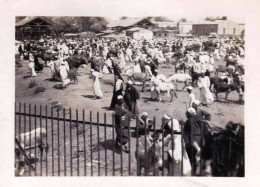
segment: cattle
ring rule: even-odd
[[[88,62],[88,61],[85,57],[78,55],[73,55],[75,56],[71,56],[65,60],[69,63],[68,64],[70,69],[76,68],[78,71],[78,69],[81,65],[89,63]]]
[[[47,153],[48,151],[48,144],[45,140],[45,138],[47,135],[46,129],[44,128],[36,128],[29,132],[23,133],[15,137],[20,141],[20,143],[21,147],[26,150],[28,149],[32,149],[38,147],[40,150],[41,156],[42,158],[43,152],[44,149]],[[31,144],[31,148],[30,145],[30,139],[32,140]],[[33,140],[36,140],[36,144],[34,144],[35,141]]]
[[[151,79],[152,78],[148,75],[144,73],[140,73],[136,72],[135,73],[131,73],[131,70],[128,69],[127,72],[126,71],[129,80],[134,81],[132,82],[136,85],[142,85],[142,92],[143,92],[145,87],[147,84]]]
[[[153,87],[152,85],[151,91],[154,92],[154,91],[158,93],[159,97],[159,99],[158,97],[159,103],[162,99],[162,94],[167,93],[167,95],[169,98],[171,94],[171,98],[170,102],[172,102],[173,97],[173,93],[177,99],[177,95],[173,84],[165,82],[164,82],[157,80],[156,82],[155,80]]]
[[[229,93],[233,91],[238,91],[239,93],[239,87],[233,84],[228,84],[224,82],[218,82],[214,84],[213,83],[214,91],[213,91],[215,94],[217,102],[218,100],[218,94],[222,92],[223,93],[225,93],[225,102],[227,102],[227,100]]]
[[[190,75],[186,74],[175,74],[173,75],[168,78],[167,78],[165,82],[171,82],[171,81],[175,83],[176,87],[176,91],[177,89],[177,83],[183,83],[185,84],[183,88],[182,87],[182,91],[186,86],[190,85],[192,81],[192,77]]]
[[[47,154],[49,146],[47,142],[46,141],[47,132],[45,128],[36,128],[29,132],[23,133],[16,136],[16,141],[17,139],[21,147],[24,151],[37,148],[37,146],[40,150],[40,157],[44,156],[43,155],[43,150],[45,150]],[[18,146],[17,144],[15,147],[15,153],[16,171],[18,175],[23,175],[25,162],[24,157],[21,153],[21,151]]]
[[[76,68],[71,68],[73,69],[70,69],[68,73],[70,80],[74,80],[74,84],[78,84],[78,78],[77,77],[78,73]]]

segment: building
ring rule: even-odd
[[[227,20],[226,16],[225,18],[224,16],[221,20],[207,21],[202,21],[193,23],[192,29],[192,33],[195,35],[208,35],[211,33],[215,33],[219,35],[232,36],[239,35],[240,37],[242,30],[241,31],[242,26],[241,26],[237,23],[233,21]]]
[[[155,24],[160,28],[172,29],[176,30],[177,28],[177,22],[169,21],[165,21],[163,22],[152,22]]]
[[[50,35],[52,32],[51,27],[54,25],[50,21],[43,17],[27,17],[22,20],[18,22],[15,24],[16,34],[16,39],[39,39],[40,37]]]
[[[154,32],[154,36],[155,38],[168,39],[176,37],[177,33],[178,35],[178,30],[173,30],[161,29],[157,29],[152,32]]]
[[[192,27],[193,23],[191,22],[178,22],[177,25],[177,29],[178,29],[180,34],[188,34],[192,32]]]
[[[145,18],[125,18],[127,19],[117,20],[108,20],[109,23],[108,23],[107,27],[112,30],[116,30],[120,31],[125,30],[136,27],[145,29],[150,30],[151,30],[157,27],[157,25]]]

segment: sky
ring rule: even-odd
[[[73,0],[75,1],[67,0],[43,1],[36,0],[28,2],[24,0],[15,0],[17,3],[10,1],[6,1],[6,5],[11,4],[8,8],[2,7],[7,12],[15,12],[16,15],[25,16],[38,16],[42,15],[51,16],[97,16],[108,17],[111,19],[117,19],[122,16],[135,17],[160,16],[165,16],[177,21],[181,18],[187,18],[188,21],[198,21],[203,19],[208,16],[227,16],[229,20],[240,22],[246,22],[247,13],[250,13],[250,8],[254,7],[254,3],[258,0]]]

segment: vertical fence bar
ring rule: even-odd
[[[183,157],[184,151],[185,151],[187,150],[183,150],[186,148],[182,145],[184,144],[183,133],[183,122],[182,120],[181,127],[181,176],[183,176]]]
[[[145,159],[145,163],[144,166],[145,164],[144,171],[146,177],[147,175],[147,166],[148,168],[147,163],[147,132],[145,129],[144,133],[145,132],[144,144],[145,148],[145,155],[144,153]]]
[[[112,149],[113,147],[113,151],[112,155],[113,153],[112,159],[113,157],[112,161],[113,159],[112,163],[113,161],[113,167],[112,172],[113,170],[113,176],[115,176],[115,142],[116,144],[114,132],[115,130],[115,115],[113,112],[112,117],[112,133],[113,145]]]
[[[72,119],[71,108],[69,109],[70,123],[70,175],[73,176],[73,168],[72,155],[73,157],[72,152]]]
[[[123,130],[121,120],[120,122],[120,126],[119,124],[120,132],[120,165],[121,163],[120,171],[122,177],[123,175],[123,158],[122,143],[122,136]]]
[[[63,134],[64,132],[63,137],[64,135],[63,139],[64,137],[63,143],[64,141],[64,176],[68,175],[67,174],[67,173],[66,170],[67,172],[66,163],[66,133],[65,122],[66,124],[65,120],[66,116],[65,118],[66,113],[65,115],[65,109],[63,109]]]
[[[201,127],[200,135],[201,141],[201,146],[200,144],[201,148],[202,148],[204,144],[203,143],[203,130],[204,126],[202,122]],[[202,165],[201,152],[200,154],[200,164],[199,162],[200,166],[200,176],[202,176]]]
[[[54,129],[53,124],[53,107],[51,107],[51,124],[52,138],[51,137],[52,141],[51,140],[52,144],[52,176],[54,176],[54,136],[53,127]]]
[[[98,151],[98,176],[100,176],[100,143],[99,139],[100,135],[99,132],[100,134],[99,129],[99,112],[97,112],[97,137]]]
[[[172,173],[169,175],[174,176],[174,162],[173,157],[174,143],[174,131],[173,124],[173,120],[171,120],[171,145],[172,155],[172,159],[171,157],[172,162],[171,167],[170,165]]]
[[[164,136],[165,132],[164,129],[165,131],[164,126],[165,124],[163,122],[164,122],[162,118],[162,124],[163,125],[162,132],[162,176],[164,176]]]
[[[59,113],[59,108],[57,108],[57,142],[58,146],[57,144],[58,153],[58,157],[57,155],[58,159],[58,176],[60,176],[60,134],[59,119],[59,115],[60,111]]]
[[[46,112],[45,117],[45,121],[46,133],[47,131],[46,136],[46,142],[48,146],[48,120],[47,122],[48,108],[46,104],[45,109],[45,114]],[[47,150],[45,155],[46,157],[45,170],[46,168],[45,172],[46,170],[46,176],[48,176],[48,159]]]
[[[36,143],[36,122],[37,124],[36,119],[37,109],[35,104],[34,106],[34,115],[35,113],[34,120],[34,124],[35,122],[34,127],[35,127],[34,130],[35,128],[34,135],[34,139],[35,149],[33,150],[35,150],[34,154],[35,152],[35,158],[37,158],[37,154]],[[35,162],[35,169],[34,176],[37,176],[37,162]]]
[[[31,104],[29,104],[29,148],[31,148]],[[31,161],[31,149],[29,149],[29,157]],[[29,167],[29,176],[31,176],[31,167]]]
[[[93,176],[93,160],[92,162],[93,158],[92,145],[92,111],[90,111],[90,150],[91,164],[91,176]]]
[[[129,140],[128,144],[129,142],[128,147],[129,151],[128,155],[129,153],[128,162],[128,174],[130,177],[131,173],[131,141],[130,126],[130,118],[128,118],[128,134]]]
[[[154,130],[153,128],[154,140],[153,145],[155,148],[155,141],[156,127],[156,119],[157,118],[153,117],[153,126]],[[155,166],[155,160],[153,160],[153,175],[155,176],[156,175]],[[154,148],[154,153],[153,153],[155,156],[155,150]]]
[[[76,128],[77,134],[76,132],[77,136],[76,134],[77,138],[77,176],[81,175],[80,174],[79,167],[79,134],[78,125],[79,127],[78,118],[78,108],[76,111],[76,118],[77,124]]]
[[[83,117],[83,140],[84,146],[83,144],[84,154],[84,176],[87,176],[86,159],[86,140],[85,133],[86,135],[85,130],[86,132],[85,125],[85,110],[83,110],[83,115],[82,113]]]
[[[14,115],[15,113],[14,118],[15,125],[14,130],[14,139],[16,139],[18,133],[19,133],[19,130],[16,129],[18,129],[20,124],[17,125],[16,114],[17,110],[16,103],[15,101],[15,105],[14,107],[15,111]],[[19,154],[18,162],[19,161],[17,164],[16,151],[16,142],[14,142],[15,144],[15,149],[14,158],[15,170],[17,167],[19,173],[19,171],[20,156]],[[20,140],[18,140],[19,142],[20,144]],[[19,136],[18,138],[20,139]],[[15,174],[16,176],[16,171]],[[17,130],[18,132],[17,134]]]
[[[191,125],[191,130],[190,134],[191,138],[191,146],[190,144],[191,148],[191,160],[192,172],[191,173],[193,177],[194,175],[194,168],[195,170],[194,166],[195,168],[194,163],[194,154],[193,139],[193,125]]]
[[[107,131],[106,133],[107,129],[106,117],[106,113],[104,113],[104,135],[105,143],[104,141],[105,145],[104,144],[105,148],[105,176],[107,176]]]
[[[137,152],[136,157],[136,161],[137,165],[136,163],[137,168],[136,171],[138,172],[136,173],[138,177],[139,176],[141,175],[139,168],[139,158],[138,160],[139,156],[139,126],[137,123],[136,128],[136,154]]]
[[[18,133],[19,133],[18,136],[19,134],[18,138],[20,145],[21,143],[21,135],[20,137],[21,131],[21,103],[19,103],[19,111],[20,115],[19,116],[19,126]],[[19,153],[18,161],[19,163],[17,164],[20,164],[21,158],[20,159],[20,155]]]
[[[42,133],[42,107],[40,104],[40,130],[41,128],[40,133],[40,139],[43,140]],[[40,176],[42,176],[42,156],[43,156],[41,153],[40,160]],[[47,132],[46,133],[47,135]]]
[[[26,144],[26,125],[27,127],[26,123],[27,125],[26,120],[26,105],[24,102],[24,115],[25,113],[24,118],[24,147],[23,148],[26,154],[25,148]]]

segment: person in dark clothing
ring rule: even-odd
[[[145,135],[145,133],[148,134],[148,130],[152,127],[152,121],[148,118],[148,114],[147,112],[143,112],[143,114],[142,115],[137,117],[136,122],[136,134],[138,138],[141,135]]]
[[[113,110],[114,108],[117,103],[117,98],[119,95],[123,95],[122,90],[123,92],[123,80],[121,79],[116,75],[115,76],[115,80],[113,94],[110,106],[110,110]]]
[[[151,71],[154,76],[157,76],[158,72],[158,67],[154,62],[153,60],[149,59],[148,61],[151,63],[149,64],[151,68]]]
[[[114,76],[118,76],[121,80],[124,80],[121,74],[122,73],[121,69],[116,61],[113,59],[112,61],[112,65],[114,73]]]
[[[133,82],[130,80],[129,80],[126,85],[127,85],[126,88],[124,96],[124,100],[127,105],[129,110],[131,113],[131,118],[134,119],[139,115],[139,112],[137,104],[137,100],[140,99],[140,94],[138,90],[133,86]]]
[[[126,152],[129,152],[129,149],[127,144],[129,140],[130,136],[129,138],[130,131],[129,133],[130,119],[129,114],[127,106],[124,102],[122,94],[117,97],[118,102],[115,106],[115,123],[116,137],[116,141],[115,146]]]
[[[91,69],[93,69],[95,71],[100,72],[100,70],[98,66],[97,62],[95,58],[91,57],[90,61],[91,65]]]
[[[205,120],[210,121],[211,119],[211,114],[204,110],[200,109],[199,110],[200,101],[198,100],[194,100],[193,105],[192,103],[192,107],[196,110],[196,116],[201,120]]]
[[[139,60],[139,62],[142,74],[143,73],[145,73],[145,69],[146,59],[145,57],[141,57]]]

